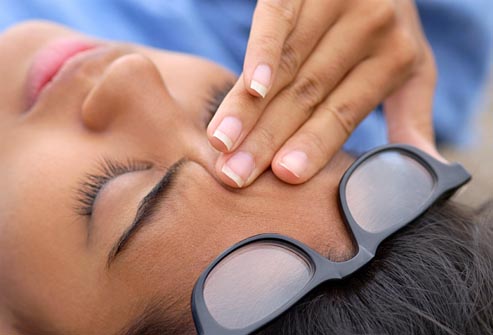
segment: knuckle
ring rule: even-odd
[[[281,55],[280,64],[280,70],[286,74],[290,78],[294,78],[299,68],[301,63],[299,55],[295,48],[288,42],[286,42],[283,47]]]
[[[251,109],[251,100],[248,92],[245,91],[241,86],[235,85],[227,94],[222,101],[221,106],[217,110],[218,114],[222,110],[224,106],[231,106],[233,105],[238,106],[239,110],[247,110]]]
[[[295,102],[305,110],[310,109],[316,105],[321,101],[323,92],[323,79],[316,75],[312,75],[310,76],[302,77],[298,79],[292,84],[291,93]]]
[[[429,48],[425,46],[422,57],[420,57],[419,62],[414,71],[410,75],[414,80],[418,80],[420,84],[431,89],[435,88],[437,83],[438,73],[433,54]]]
[[[341,127],[347,137],[353,132],[356,127],[358,123],[358,119],[354,110],[350,103],[343,103],[338,105],[329,105],[325,107],[330,114],[332,114]]]
[[[326,157],[329,155],[330,151],[330,145],[317,133],[316,132],[307,130],[303,134],[302,141],[306,146],[310,147],[319,153],[322,157]]]
[[[376,0],[372,1],[368,1],[367,6],[368,4],[366,15],[368,15],[366,20],[367,20],[369,26],[374,30],[379,30],[391,26],[396,20],[396,10],[394,1],[388,0]]]
[[[255,129],[255,134],[257,150],[259,152],[265,152],[274,153],[278,148],[275,135],[274,136],[273,130],[267,127],[263,126],[257,126]]]
[[[278,51],[276,50],[279,46],[280,41],[277,37],[271,34],[266,34],[259,35],[257,38],[256,42],[264,54],[273,56],[273,55],[277,54]]]
[[[392,43],[394,51],[394,61],[398,68],[410,68],[414,67],[419,60],[420,56],[419,48],[416,40],[408,30],[400,29],[394,33],[394,37]]]
[[[297,9],[294,2],[290,0],[264,0],[263,3],[266,9],[271,12],[275,16],[280,18],[284,21],[290,26],[294,26],[297,20]]]

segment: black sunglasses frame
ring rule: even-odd
[[[332,262],[301,242],[280,234],[260,234],[241,241],[225,251],[212,262],[203,272],[197,281],[192,293],[192,312],[197,332],[201,335],[241,335],[250,334],[266,326],[285,312],[315,288],[327,281],[343,279],[357,271],[373,259],[377,249],[381,242],[391,235],[419,217],[438,200],[448,198],[459,188],[465,184],[471,179],[471,175],[458,163],[446,164],[439,161],[415,147],[402,144],[392,144],[380,147],[366,153],[359,157],[344,174],[339,185],[339,204],[342,211],[344,220],[352,234],[353,239],[358,246],[358,251],[354,257],[344,262]],[[221,326],[212,316],[207,308],[203,294],[206,279],[215,266],[233,252],[249,244],[258,242],[269,242],[285,246],[290,249],[305,257],[312,270],[312,277],[301,291],[280,308],[252,325],[241,329],[228,329]],[[414,159],[428,170],[434,181],[434,186],[428,199],[416,212],[414,216],[408,221],[397,224],[379,232],[370,232],[363,229],[354,219],[348,207],[345,190],[348,181],[352,174],[360,165],[371,157],[386,151],[398,152]]]

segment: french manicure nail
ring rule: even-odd
[[[250,153],[240,151],[234,154],[223,166],[221,171],[233,181],[238,187],[242,187],[253,171],[255,166],[253,157]]]
[[[280,165],[289,171],[298,178],[301,176],[306,169],[308,164],[308,158],[305,152],[301,151],[291,151],[283,157],[279,165]]]
[[[235,117],[228,116],[223,119],[213,134],[213,136],[224,144],[228,151],[232,149],[241,132],[242,128],[242,124],[240,120]]]
[[[269,65],[263,64],[259,64],[255,70],[253,74],[252,79],[250,84],[250,88],[257,92],[263,99],[267,95],[268,89],[270,85],[271,75],[271,70]]]

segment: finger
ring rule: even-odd
[[[319,105],[311,118],[287,141],[275,156],[272,165],[273,172],[282,180],[292,184],[299,184],[308,180],[320,170],[342,146],[346,140],[363,118],[375,108],[401,80],[397,77],[400,67],[388,68],[392,61],[387,57],[377,57],[368,59],[361,63],[353,70],[348,75],[326,100]]]
[[[303,4],[303,0],[291,0],[287,1],[269,0],[259,0],[254,13],[250,35],[244,65],[245,85],[251,95],[265,97],[271,85],[279,64],[284,43],[296,24]]]
[[[268,107],[247,137],[237,149],[236,152],[242,152],[238,157],[247,157],[256,164],[250,164],[248,169],[239,166],[247,165],[247,163],[241,164],[233,158],[234,166],[224,169],[224,165],[233,155],[227,155],[218,161],[217,167],[218,175],[222,175],[227,184],[230,179],[237,185],[248,186],[270,165],[273,157],[283,144],[310,116],[314,109],[353,67],[367,55],[366,47],[363,41],[366,36],[352,26],[341,24],[334,27],[322,40],[315,50],[312,57],[304,64],[294,82],[281,92]],[[348,38],[355,42],[350,44],[345,42]]]
[[[248,82],[242,75],[222,103],[208,127],[207,132],[210,143],[217,150],[225,153],[234,151],[249,133],[267,106],[278,93],[282,89],[292,81],[305,59],[316,45],[318,40],[336,19],[338,13],[337,9],[330,10],[330,2],[323,1],[317,6],[304,6],[299,18],[297,28],[289,36],[283,47],[278,73],[268,96],[264,99],[255,98],[247,92]],[[324,15],[326,19],[322,19],[321,13],[331,13],[328,15]]]
[[[444,160],[438,152],[434,144],[434,137],[432,113],[434,92],[436,84],[436,70],[435,65],[431,51],[427,50],[421,65],[413,75],[406,83],[387,98],[384,102],[384,110],[387,123],[389,141],[393,143],[406,143],[417,147],[439,159]]]

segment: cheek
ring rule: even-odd
[[[200,229],[191,230],[187,225],[189,217],[185,217],[183,221],[175,222],[172,226],[164,222],[153,222],[160,228],[145,229],[132,243],[115,265],[110,271],[110,280],[107,301],[112,301],[114,306],[139,306],[143,308],[153,301],[163,302],[169,317],[175,317],[177,321],[192,324],[190,305],[191,294],[194,284],[203,268],[207,265],[214,251],[207,250],[202,243],[202,239],[209,240],[207,232]]]
[[[241,234],[232,229],[226,229],[221,221],[225,212],[213,204],[212,199],[208,202],[201,191],[187,185],[188,170],[184,172],[177,184],[181,190],[175,190],[166,205],[161,210],[156,220],[151,226],[145,227],[131,244],[122,259],[117,262],[111,277],[121,283],[125,283],[122,289],[126,291],[126,295],[139,296],[143,301],[158,297],[173,304],[171,309],[183,315],[189,315],[191,294],[194,284],[202,272],[216,256],[241,238]],[[192,177],[188,181],[196,186],[201,183]],[[213,184],[205,186],[202,181],[202,187],[210,188]]]
[[[0,35],[0,68],[0,73],[2,73],[2,88],[0,91],[0,111],[6,110],[13,111],[20,113],[26,106],[24,85],[26,77],[34,55],[42,47],[51,40],[67,36],[82,36],[61,26],[45,22],[29,21],[11,27]]]
[[[172,209],[167,205],[168,213],[155,221],[152,227],[146,227],[132,243],[122,260],[116,267],[120,273],[114,276],[126,280],[131,288],[141,292],[146,292],[146,296],[156,295],[168,298],[172,301],[179,299],[188,302],[194,283],[202,271],[222,249],[224,235],[218,235],[207,225],[200,223],[198,213],[201,211],[196,208],[193,212],[183,207]],[[170,223],[168,219],[175,210],[181,213],[180,218]]]

